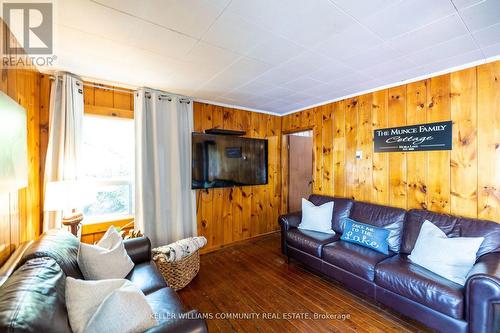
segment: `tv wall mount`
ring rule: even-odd
[[[223,129],[217,128],[206,129],[205,132],[207,134],[221,135],[238,136],[242,136],[246,134],[246,131],[232,130]]]

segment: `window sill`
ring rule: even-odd
[[[131,223],[135,217],[133,216],[122,216],[118,217],[111,217],[99,219],[92,219],[84,220],[82,224],[82,230],[81,234],[86,235],[104,232],[108,230],[110,226],[121,227],[127,226],[127,229],[133,228],[133,224]]]
[[[82,225],[88,225],[105,223],[126,221],[131,222],[136,217],[133,215],[116,215],[112,216],[107,216],[90,218],[86,218],[82,221]]]

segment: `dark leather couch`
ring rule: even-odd
[[[313,269],[340,282],[344,285],[440,332],[460,332],[489,333],[500,332],[500,224],[483,220],[463,218],[421,210],[406,210],[327,196],[313,195],[308,199],[316,205],[334,200],[334,212],[332,218],[332,227],[336,234],[331,235],[297,229],[301,219],[301,212],[290,213],[279,217],[283,254],[299,261]],[[466,285],[462,286],[437,275],[426,269],[412,263],[407,257],[412,251],[424,220],[429,220],[445,232],[448,237],[481,237],[485,238],[477,254],[476,264],[468,275]],[[364,247],[339,240],[343,230],[342,218],[348,217],[363,223],[394,228],[400,250],[385,255]]]
[[[8,263],[14,267],[13,272],[0,288],[0,332],[71,332],[65,302],[65,280],[67,276],[83,279],[76,260],[79,243],[78,239],[68,232],[52,230],[43,234],[39,239],[23,249],[23,253]],[[125,247],[135,266],[126,278],[130,280],[143,291],[160,324],[146,332],[150,333],[171,332],[189,332],[198,333],[207,332],[206,324],[196,311],[186,311],[175,291],[169,288],[151,260],[151,246],[148,238],[137,238],[125,241]]]

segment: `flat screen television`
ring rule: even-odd
[[[225,135],[220,135],[197,133],[192,133],[192,189],[200,189],[255,185],[262,185],[268,183],[268,142],[264,139],[256,139]]]

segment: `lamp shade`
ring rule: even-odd
[[[81,192],[79,184],[75,181],[56,181],[54,182],[48,182],[46,185],[44,201],[44,211],[62,211],[80,208],[81,204]]]

